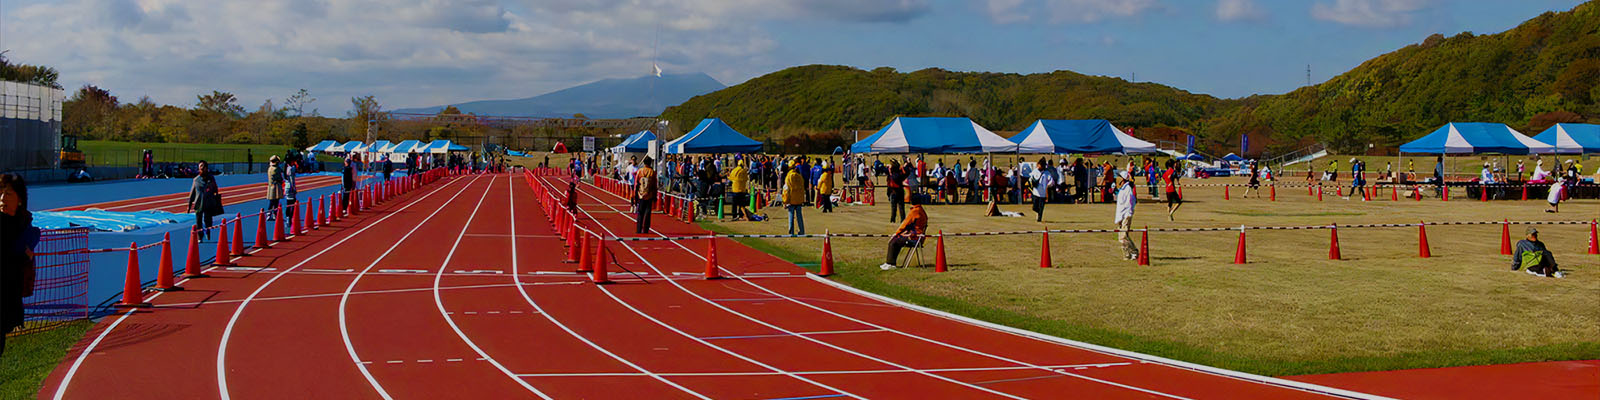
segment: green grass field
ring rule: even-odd
[[[265,162],[268,156],[284,154],[288,147],[277,145],[196,144],[188,143],[158,143],[81,140],[78,144],[80,150],[84,152],[89,164],[95,166],[130,166],[139,165],[142,149],[153,149],[156,162],[195,162],[201,160],[212,162],[245,162],[248,154],[253,154],[255,162]]]
[[[0,358],[0,398],[7,399],[35,398],[43,381],[65,356],[69,348],[78,342],[92,325],[90,321],[78,321],[51,330],[11,337],[7,339],[4,354]]]
[[[1542,237],[1571,276],[1565,279],[1540,278],[1509,270],[1509,257],[1498,254],[1501,227],[1491,226],[1429,226],[1432,259],[1419,259],[1416,228],[1340,229],[1343,260],[1328,260],[1328,230],[1250,231],[1247,237],[1249,265],[1232,265],[1237,232],[1155,233],[1149,237],[1153,266],[1141,267],[1121,259],[1112,234],[1051,235],[1053,269],[1038,269],[1040,235],[947,238],[950,273],[937,274],[929,267],[879,271],[884,256],[883,239],[835,239],[836,280],[867,290],[967,316],[1069,338],[1203,364],[1274,376],[1535,361],[1600,358],[1600,256],[1585,254],[1589,226],[1569,225],[1540,226]],[[1154,228],[1349,224],[1500,220],[1588,220],[1600,217],[1600,201],[1584,200],[1563,204],[1561,214],[1546,214],[1543,201],[1466,202],[1458,187],[1455,201],[1364,202],[1333,197],[1331,188],[1321,203],[1301,189],[1279,189],[1277,203],[1258,198],[1242,199],[1237,187],[1226,202],[1220,188],[1187,188],[1187,202],[1169,223],[1164,204],[1141,198],[1134,225]],[[951,232],[1111,228],[1113,205],[1049,205],[1044,223],[1036,223],[1027,206],[1007,205],[1002,209],[1026,213],[1026,218],[982,217],[982,206],[928,206],[932,229]],[[845,206],[832,215],[806,209],[809,233],[890,233],[886,201],[875,207]],[[793,261],[815,265],[821,244],[818,240],[766,239],[745,242]],[[708,222],[703,225],[720,232],[786,233],[787,221],[781,209],[769,208],[770,222]],[[929,247],[923,257],[931,265],[934,251]],[[1240,182],[1214,179],[1187,183]],[[1512,226],[1515,237],[1526,227]]]

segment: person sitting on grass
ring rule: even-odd
[[[920,201],[914,199],[907,216],[894,233],[888,244],[887,256],[884,264],[880,265],[881,270],[889,270],[897,268],[896,262],[902,248],[917,246],[923,238],[928,224],[928,217],[922,206]]]
[[[1566,275],[1559,270],[1552,254],[1538,238],[1538,232],[1537,228],[1529,227],[1526,232],[1526,238],[1516,243],[1513,253],[1511,269],[1514,271],[1520,268],[1525,269],[1528,274],[1556,278],[1562,278]]]

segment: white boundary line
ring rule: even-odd
[[[265,297],[259,297],[254,301],[269,301],[292,300],[340,296],[344,293],[324,293],[318,294]],[[431,286],[420,288],[390,289],[383,290],[355,291],[349,293],[353,295],[401,293],[432,290]],[[226,304],[243,302],[241,300],[218,300],[220,301],[177,303],[165,304],[156,308],[189,307],[210,304]],[[446,286],[441,288],[446,290],[457,289],[475,289],[505,287],[510,287],[515,284],[482,284],[478,285]],[[524,284],[529,286],[582,284],[584,281],[562,281],[558,282],[535,282]]]
[[[884,369],[880,370],[831,370],[793,371],[792,373],[800,375],[840,375],[875,374],[914,373],[915,371],[896,369]],[[782,374],[774,372],[688,372],[684,373],[662,373],[663,376],[686,377],[750,376],[776,376]],[[922,369],[916,371],[921,371],[937,373],[944,372],[971,372],[1032,370],[1032,367],[1021,366],[1017,367],[986,367]],[[641,376],[633,373],[531,373],[518,375],[529,377],[599,377],[622,376]],[[1074,368],[1075,369],[1102,368],[1133,365],[1133,361],[1119,363],[1049,365],[1045,367],[1056,369]]]
[[[235,310],[224,329],[222,337],[217,347],[216,370],[216,376],[220,398],[224,400],[230,399],[226,378],[226,351],[233,328],[249,303],[268,287],[282,277],[286,276],[286,272],[297,269],[351,239],[401,213],[397,212],[392,212],[379,219],[368,224],[362,228],[303,260],[291,267],[279,272],[252,292]],[[409,203],[394,210],[396,211],[405,210],[423,201],[448,186],[448,184],[442,184],[427,193],[416,197]]]
[[[489,355],[483,350],[461,330],[443,304],[440,288],[444,274],[481,207],[485,199],[487,199],[494,185],[495,177],[491,176],[485,189],[451,247],[445,258],[440,264],[440,268],[434,279],[432,291],[433,299],[440,314],[451,328],[466,345],[504,374],[535,395],[543,399],[551,400],[552,398],[536,388],[526,380],[519,377]]]
[[[366,364],[361,363],[350,339],[347,322],[346,312],[349,295],[364,273],[368,272],[397,248],[411,235],[440,212],[447,205],[467,190],[478,179],[476,177],[468,181],[442,205],[437,208],[421,221],[417,222],[406,235],[397,240],[386,250],[372,261],[362,272],[354,277],[341,296],[338,308],[339,314],[338,322],[341,334],[341,338],[346,348],[347,353],[356,364],[358,369],[369,384],[381,397],[388,399],[392,398],[366,367]],[[459,178],[451,181],[452,185],[465,179]],[[442,186],[434,192],[444,188]]]
[[[1234,371],[1176,360],[1072,340],[979,320],[917,305],[862,290],[815,275],[807,275],[811,279],[845,291],[930,315],[1051,343],[1080,348],[1155,364],[1159,364],[1242,380],[1283,387],[1326,395],[1358,399],[1387,400],[1391,398],[1312,384]]]
[[[1020,400],[1025,398],[939,375],[919,370],[901,364],[868,355],[833,344],[803,335],[737,311],[702,296],[674,281],[667,281],[674,286],[689,295],[723,310],[731,314],[767,327],[841,352],[901,369],[970,388],[998,396]],[[658,274],[666,273],[659,268],[631,246],[629,242],[619,242],[623,248],[627,249]],[[579,191],[587,196],[614,210],[618,209],[587,192]],[[613,236],[618,236],[603,224],[596,224]],[[665,236],[655,229],[650,229],[658,235]],[[634,217],[623,215],[630,220]],[[694,255],[699,256],[692,251],[688,251]],[[589,185],[598,189],[600,187]]]
[[[762,362],[720,346],[713,344],[706,340],[687,333],[656,318],[645,313],[618,297],[602,285],[597,285],[601,292],[638,315],[662,327],[672,331],[684,337],[713,349],[779,374],[785,375],[794,379],[856,399],[866,399],[863,397],[793,373]],[[601,225],[591,212],[580,208],[580,211],[589,216],[591,220],[597,221],[596,225],[610,233],[610,229],[602,224]],[[592,195],[587,195],[596,200],[600,200]],[[656,269],[656,274],[661,274],[660,270]],[[542,178],[541,185],[546,183]]]
[[[511,247],[513,271],[512,275],[521,295],[528,304],[533,307],[538,314],[543,315],[546,319],[571,336],[617,361],[626,365],[638,371],[642,374],[701,399],[709,399],[708,397],[662,377],[660,374],[654,373],[602,347],[576,332],[552,316],[533,300],[522,285],[521,278],[519,256],[515,239],[513,239]],[[510,216],[512,237],[516,237],[517,220],[516,215],[516,191],[514,185],[510,194],[512,204],[508,207]],[[524,175],[524,182],[531,184],[534,182],[527,182]],[[515,183],[514,177],[511,183]]]

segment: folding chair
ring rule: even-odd
[[[926,236],[924,235],[915,240],[913,244],[908,251],[905,252],[899,265],[909,267],[908,263],[912,258],[914,256],[917,262],[917,266],[923,266],[922,250],[923,246],[926,241]]]

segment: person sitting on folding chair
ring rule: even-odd
[[[879,267],[884,270],[889,270],[897,268],[896,263],[901,250],[906,247],[919,247],[926,231],[928,223],[928,217],[921,204],[920,200],[913,198],[911,207],[904,220],[888,243],[886,262]]]

